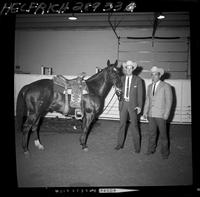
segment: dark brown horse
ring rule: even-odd
[[[28,153],[28,144],[30,133],[30,131],[37,132],[37,138],[35,141],[35,145],[40,149],[44,149],[43,145],[40,143],[39,132],[39,126],[40,118],[45,116],[49,112],[55,111],[66,115],[65,106],[65,96],[63,93],[55,92],[53,86],[53,80],[49,79],[43,79],[34,82],[23,87],[18,94],[16,110],[16,116],[17,130],[22,132],[22,145],[24,153]],[[120,73],[117,65],[117,61],[112,65],[108,59],[107,67],[103,69],[99,72],[89,78],[85,81],[87,85],[88,89],[88,94],[83,94],[81,102],[81,110],[83,113],[82,124],[82,128],[83,132],[80,137],[80,143],[83,149],[87,151],[87,146],[86,146],[88,134],[90,129],[91,123],[103,112],[104,104],[105,99],[114,84],[116,88],[116,93],[119,100],[121,96],[121,91],[122,85],[120,77]]]

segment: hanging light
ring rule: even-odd
[[[160,20],[165,18],[165,16],[160,12],[157,17],[157,19],[159,19]]]
[[[74,17],[74,13],[72,13],[72,15],[67,18],[70,20],[77,20],[78,19],[75,15]]]

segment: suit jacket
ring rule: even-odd
[[[133,75],[131,82],[131,84],[129,96],[129,104],[128,102],[130,109],[134,110],[135,107],[140,107],[142,110],[143,104],[143,90],[142,79],[139,77],[135,75]],[[122,90],[124,94],[125,90],[125,80],[126,76],[122,76],[121,81],[122,79],[123,88]],[[123,102],[125,101],[120,101],[119,104],[119,108],[120,112],[122,107],[123,107]]]
[[[172,92],[171,87],[168,83],[161,81],[160,81],[153,97],[152,90],[152,85],[154,84],[150,84],[148,87],[145,104],[144,109],[144,114],[146,114],[150,117],[156,117],[161,118],[168,119],[170,112],[172,104]]]

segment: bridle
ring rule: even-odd
[[[116,76],[112,79],[113,83],[113,87],[115,88],[115,93],[117,96],[119,101],[121,99],[122,93],[122,89],[121,89],[118,87],[117,87],[116,83],[117,85],[117,79],[116,78],[118,77],[118,81],[122,82],[120,80],[119,72],[118,74],[119,70],[118,72],[117,68],[114,67],[113,70],[115,71],[112,71],[116,73],[114,74],[118,76],[116,77]],[[111,79],[113,77],[112,75]],[[112,99],[114,97],[113,95]]]
[[[117,81],[115,76],[113,80],[112,78],[113,84],[113,88],[114,86],[115,91],[112,96],[109,102],[108,103],[104,108],[102,113],[105,111],[113,99],[115,95],[116,94],[119,101],[122,99],[122,90],[119,88],[118,88],[116,84],[117,84]],[[116,68],[115,67],[113,68],[114,72],[118,72]],[[118,76],[118,77],[120,81],[120,76]],[[114,75],[119,75],[117,73]]]

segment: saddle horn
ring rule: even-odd
[[[96,73],[100,72],[102,69],[103,68],[97,67],[96,68]]]

